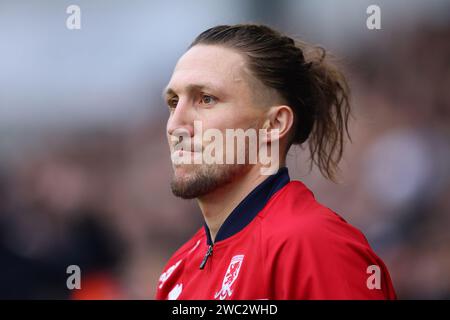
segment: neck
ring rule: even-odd
[[[268,177],[267,175],[261,175],[259,166],[254,166],[246,174],[232,182],[208,194],[197,199],[198,203],[211,234],[211,238],[214,242],[218,231],[225,220],[237,206],[248,194]]]

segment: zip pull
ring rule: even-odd
[[[213,245],[209,245],[208,249],[200,265],[200,270],[203,270],[205,266],[209,256],[211,256],[213,251]]]

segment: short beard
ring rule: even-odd
[[[194,169],[192,174],[186,178],[178,178],[174,176],[171,182],[171,188],[174,195],[184,199],[192,199],[200,197],[210,193],[228,184],[250,170],[250,166],[242,164],[240,165],[233,164],[228,165],[201,165],[192,169]]]

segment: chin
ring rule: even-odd
[[[173,173],[175,178],[178,179],[185,179],[193,175],[199,169],[199,165],[185,164],[176,164],[178,165],[173,165]]]

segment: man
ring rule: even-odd
[[[348,99],[348,88],[344,77],[325,57],[325,51],[296,41],[267,27],[259,25],[216,26],[200,34],[178,62],[165,92],[170,114],[167,124],[167,133],[172,156],[174,174],[171,187],[176,196],[188,199],[196,198],[205,221],[204,226],[172,256],[160,277],[156,296],[159,299],[395,299],[395,293],[386,267],[372,250],[362,233],[350,225],[334,212],[316,201],[312,192],[301,181],[291,181],[286,166],[286,155],[291,145],[308,142],[312,161],[326,177],[332,180],[343,150],[343,142],[350,110]],[[241,145],[233,143],[240,133],[245,132],[244,140],[256,140],[256,144]],[[270,150],[271,169],[265,171],[267,164],[261,152]],[[220,140],[231,131],[236,135],[231,139]],[[249,161],[256,148],[258,161]],[[239,161],[239,152],[244,153],[245,161]],[[213,130],[214,134],[204,134],[203,130]],[[209,146],[218,140],[213,149]]]

